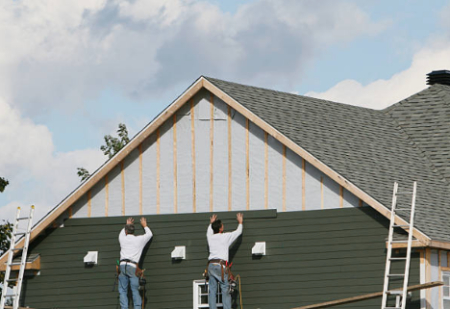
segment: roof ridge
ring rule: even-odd
[[[202,75],[202,77],[208,80],[222,82],[235,85],[261,90],[288,95],[291,96],[305,98],[315,100],[318,102],[325,102],[329,104],[338,104],[338,105],[361,110],[365,110],[378,112],[381,110],[378,110],[370,108],[358,106],[346,103],[333,101],[314,97],[287,92],[263,87],[255,86],[239,83],[229,81],[206,76]]]

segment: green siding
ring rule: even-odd
[[[348,208],[317,211],[280,213],[273,210],[245,212],[244,233],[237,241],[229,254],[234,263],[233,272],[242,276],[242,295],[245,308],[289,308],[368,293],[381,291],[385,264],[385,243],[388,221],[371,208]],[[115,272],[115,264],[119,254],[118,234],[125,220],[124,217],[72,219],[66,221],[65,227],[50,231],[33,244],[31,252],[41,254],[41,275],[26,279],[24,284],[23,304],[35,308],[115,308],[119,302],[117,288],[113,291]],[[207,257],[206,231],[210,214],[193,214],[146,216],[155,237],[144,251],[143,266],[146,270],[147,288],[147,308],[192,308],[192,288],[193,280],[201,279]],[[171,262],[170,255],[175,245],[185,245],[187,249],[187,259],[180,262]],[[87,251],[99,251],[99,264],[91,268],[84,268],[83,258]],[[259,259],[252,258],[251,249],[256,241],[266,241],[267,255]],[[413,253],[410,284],[417,284],[419,280],[419,254]],[[379,308],[382,299],[376,299],[335,308]],[[236,228],[235,213],[218,213],[225,225],[225,231]],[[420,308],[417,291],[409,308]]]

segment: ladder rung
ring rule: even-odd
[[[19,221],[20,220],[26,220],[31,218],[29,217],[18,217],[20,218],[15,219]]]
[[[18,281],[18,278],[13,278],[15,279],[8,279],[7,282],[14,282]]]
[[[411,211],[411,209],[407,208],[395,208],[394,212],[395,211]]]
[[[27,233],[25,232],[17,232],[19,233],[14,233],[14,236],[24,235]]]
[[[408,258],[404,257],[397,257],[393,258],[390,258],[390,260],[405,260]]]
[[[10,266],[14,266],[21,265],[20,261],[18,264],[17,262],[15,263],[7,264]]]
[[[388,291],[385,293],[392,295],[403,295],[403,291],[401,290],[391,290],[393,291]]]
[[[389,277],[403,277],[406,275],[404,274],[388,274]]]
[[[16,294],[5,294],[6,297],[15,297],[18,295]]]
[[[408,243],[408,240],[392,240],[391,243]]]
[[[23,250],[23,246],[22,248],[14,248],[10,249],[13,250],[18,251]]]

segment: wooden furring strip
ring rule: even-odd
[[[124,166],[124,161],[121,161],[121,175],[122,193],[122,216],[125,216],[125,183]]]
[[[214,178],[213,170],[214,156],[214,96],[212,93],[210,96],[210,202],[209,200],[210,207],[209,208],[210,212],[213,212],[213,202],[214,188],[213,184]]]
[[[249,176],[250,171],[249,162],[249,120],[250,119],[246,118],[246,132],[245,130],[246,138],[246,210],[249,210],[250,208],[250,199],[249,180],[250,174]]]
[[[109,182],[108,175],[105,175],[105,214],[106,218],[108,216],[109,208]]]
[[[286,147],[287,146],[283,145],[282,165],[282,209],[284,213],[286,210]]]
[[[438,280],[441,281],[442,281],[442,273],[441,256],[441,250],[438,250]],[[439,303],[439,309],[442,309],[442,292],[443,292],[441,287],[440,286],[438,291]]]
[[[306,161],[303,157],[302,160],[302,210],[306,210]]]
[[[156,150],[156,198],[156,213],[159,214],[160,212],[160,131],[158,128],[156,132],[157,137],[156,142],[157,145]]]
[[[73,214],[73,208],[71,205],[69,208],[69,218],[72,218]]]
[[[431,280],[431,250],[430,248],[426,248],[425,251],[425,281],[428,282]],[[426,297],[427,309],[431,309],[430,304],[432,299],[431,298],[431,291],[429,288],[426,292]]]
[[[88,214],[87,212],[88,217],[91,217],[92,208],[91,201],[91,190],[89,190],[87,194],[87,199],[88,205],[87,210]]]
[[[142,215],[143,213],[143,159],[142,142],[139,146],[139,214]]]
[[[191,115],[191,143],[192,163],[192,180],[193,200],[193,212],[196,213],[196,164],[195,157],[196,159],[195,152],[195,127],[194,106],[194,101],[195,100],[191,99],[191,107],[190,111]]]
[[[341,185],[340,187],[340,208],[343,208],[344,206],[344,189]]]
[[[268,179],[268,133],[266,132],[264,132],[264,149],[265,159],[264,168],[265,172],[264,183],[264,191],[265,195],[264,197],[265,209],[268,209],[268,196],[269,192]]]
[[[228,125],[228,210],[231,211],[232,209],[232,128],[231,123],[232,125],[231,118],[231,108],[228,104],[228,115],[227,119]]]
[[[175,113],[173,116],[173,167],[174,173],[173,171],[174,183],[174,214],[178,213],[178,196],[177,189],[178,185],[177,180],[177,118]]]

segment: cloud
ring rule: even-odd
[[[426,74],[434,70],[450,69],[450,43],[445,41],[439,40],[430,43],[427,47],[423,48],[414,55],[411,65],[409,68],[394,75],[389,79],[385,80],[378,80],[368,84],[364,85],[354,80],[345,80],[340,82],[331,88],[324,92],[309,92],[304,95],[328,100],[350,104],[375,109],[383,109],[420,91],[426,88]]]
[[[189,83],[202,74],[272,86],[274,78],[282,84],[290,84],[294,78],[298,77],[308,62],[332,43],[348,41],[363,35],[374,35],[385,29],[387,23],[371,21],[368,15],[355,5],[344,1],[305,1],[285,0],[281,6],[279,1],[261,0],[242,5],[235,14],[224,13],[216,5],[203,1],[178,0],[170,1],[125,0],[41,1],[0,1],[0,42],[7,42],[8,48],[0,51],[0,93],[27,115],[43,113],[51,109],[60,109],[70,113],[83,107],[87,100],[94,100],[105,88],[112,88],[129,97],[138,100],[157,96],[177,85]]]
[[[35,124],[31,119],[23,117],[18,111],[7,104],[4,99],[0,98],[0,139],[2,143],[2,150],[0,154],[0,169],[2,176],[8,179],[10,183],[0,197],[8,199],[7,205],[0,205],[0,218],[5,219],[14,218],[15,210],[18,206],[25,206],[36,205],[36,219],[44,214],[61,200],[79,184],[79,180],[76,174],[76,168],[82,166],[93,172],[105,159],[100,150],[85,149],[68,152],[56,152],[51,133],[45,126]]]

